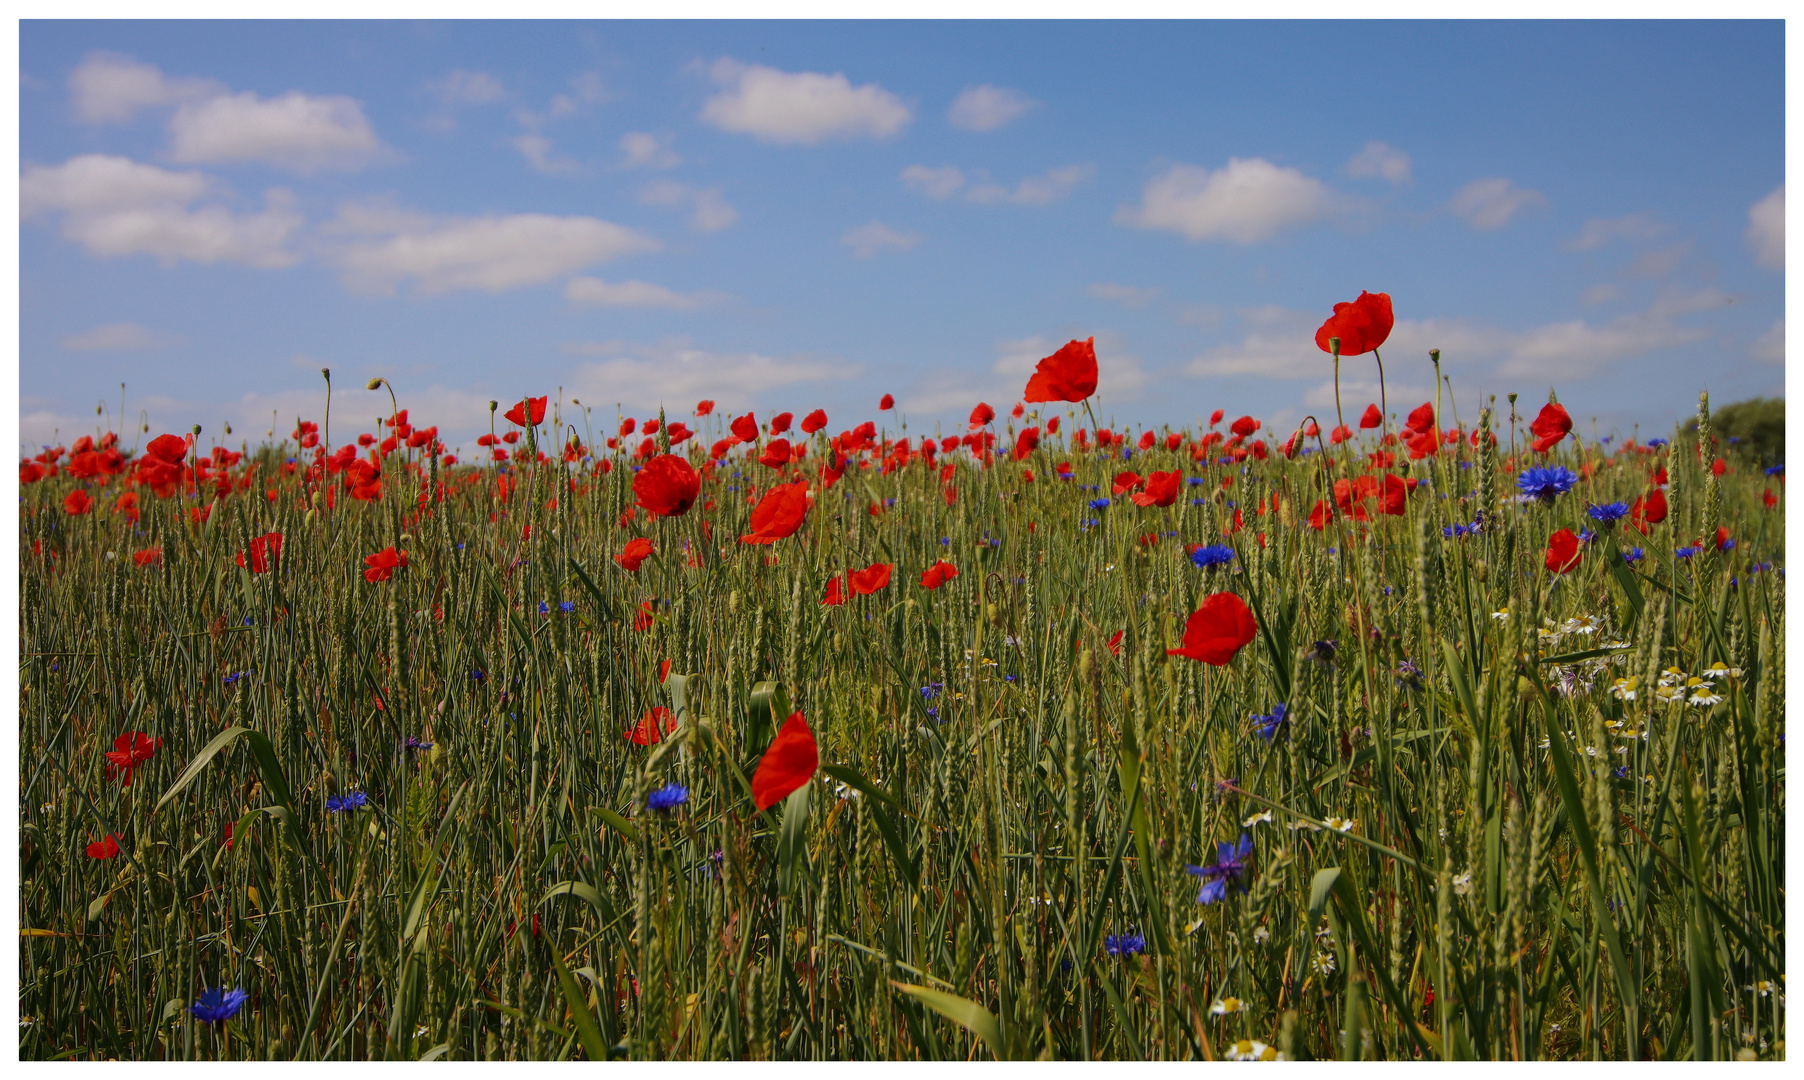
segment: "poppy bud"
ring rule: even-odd
[[[1334,356],[1338,357],[1340,353],[1341,341],[1338,336],[1331,336],[1329,340],[1330,348]]]
[[[330,370],[328,366],[321,369],[323,377],[329,382],[330,378]]]
[[[371,379],[366,385],[366,390],[373,391],[379,389],[383,381],[382,377],[377,377]],[[495,406],[491,401],[491,409]]]

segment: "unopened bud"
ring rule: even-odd
[[[1336,357],[1340,356],[1341,344],[1341,339],[1337,336],[1331,336],[1329,339],[1330,351]]]
[[[330,371],[329,367],[323,367],[321,370],[322,375],[329,383],[330,377]]]
[[[383,380],[380,376],[372,379],[366,384],[366,389],[372,391],[377,390],[382,385]]]

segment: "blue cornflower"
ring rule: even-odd
[[[1202,497],[1198,497],[1191,500],[1191,505],[1196,506],[1201,506],[1206,504],[1208,500]]]
[[[486,681],[487,676],[486,672],[480,669],[473,669],[470,673],[471,679],[479,683]]]
[[[1277,733],[1288,725],[1286,703],[1278,703],[1269,715],[1251,714],[1250,718],[1254,723],[1260,735],[1266,742],[1271,743]]]
[[[1736,547],[1736,540],[1732,538],[1726,538],[1719,544],[1718,549],[1721,551],[1729,551]]]
[[[1615,770],[1615,776],[1619,779],[1628,779],[1630,774],[1627,764],[1619,767]]]
[[[545,601],[541,601],[538,606],[539,614],[547,614],[549,611],[549,606]]]
[[[565,613],[569,613],[573,611],[575,606],[573,601],[561,601],[559,607],[561,612]]]
[[[1458,463],[1458,467],[1462,470],[1468,470],[1473,466],[1470,460],[1461,459]]]
[[[222,1022],[236,1016],[248,999],[248,993],[241,989],[216,988],[204,990],[190,1006],[190,1013],[198,1019],[207,1022]]]
[[[1129,448],[1124,446],[1122,449],[1122,454],[1121,456],[1123,461],[1129,460],[1133,451]]]
[[[1606,445],[1612,442],[1613,438],[1613,435],[1606,435],[1601,438],[1600,442]]]
[[[1106,936],[1104,941],[1105,951],[1110,957],[1128,958],[1141,953],[1145,950],[1146,943],[1143,935],[1130,933],[1126,934]]]
[[[1217,842],[1217,862],[1210,867],[1186,866],[1186,872],[1205,879],[1196,901],[1201,904],[1212,904],[1225,899],[1230,885],[1236,886],[1241,893],[1246,891],[1246,880],[1250,875],[1253,850],[1253,843],[1249,835],[1243,833],[1238,846],[1225,842]]]
[[[1696,555],[1700,552],[1701,548],[1692,546],[1680,548],[1675,551],[1676,556],[1681,559],[1689,559]]]
[[[1644,550],[1639,547],[1633,547],[1622,554],[1626,563],[1633,564],[1642,560],[1645,554]]]
[[[1630,507],[1624,502],[1618,501],[1602,505],[1594,504],[1589,505],[1587,511],[1589,515],[1593,520],[1606,524],[1615,522],[1628,515]]]
[[[943,682],[937,682],[928,684],[919,689],[924,700],[931,701],[938,697],[943,690],[944,686]]]
[[[938,706],[928,706],[925,711],[929,717],[937,722],[940,720]]]
[[[1728,441],[1731,445],[1739,444],[1741,440],[1739,436],[1729,436]]]
[[[1442,530],[1445,538],[1455,538],[1464,537],[1469,531],[1468,527],[1462,524],[1456,524],[1451,526],[1444,526]]]
[[[1111,499],[1107,497],[1102,497],[1090,501],[1088,505],[1091,510],[1103,510],[1108,508],[1111,504]]]
[[[1562,466],[1548,467],[1531,467],[1524,470],[1517,482],[1519,489],[1523,494],[1537,498],[1550,505],[1556,496],[1569,491],[1578,481],[1577,475]]]
[[[1750,573],[1758,573],[1770,571],[1773,564],[1770,562],[1755,563],[1749,570]]]
[[[1596,534],[1594,530],[1585,529],[1580,531],[1577,535],[1577,539],[1582,543],[1588,543],[1595,538]]]
[[[950,537],[943,537],[939,540],[942,546],[950,546]]]
[[[246,671],[231,673],[222,678],[222,684],[229,685],[253,673],[255,669],[246,670]]]
[[[326,803],[326,809],[328,813],[336,813],[344,811],[354,812],[367,804],[367,794],[361,791],[353,791],[341,797],[337,796],[328,797]]]
[[[404,750],[409,751],[424,750],[428,750],[433,747],[433,743],[424,741],[414,736],[408,736],[404,742]]]
[[[1396,682],[1399,687],[1408,690],[1420,689],[1421,669],[1410,660],[1406,659],[1398,664],[1396,670]]]
[[[1662,437],[1657,437],[1646,440],[1646,445],[1652,448],[1656,448],[1665,446],[1669,444],[1669,440]]]
[[[671,783],[650,793],[647,797],[647,809],[662,814],[668,814],[688,801],[688,790],[679,784]]]
[[[1209,569],[1218,566],[1224,566],[1233,561],[1235,553],[1231,546],[1223,544],[1215,544],[1197,547],[1190,555],[1191,560],[1198,568]]]
[[[1782,474],[1784,470],[1784,464],[1778,464],[1765,469],[1765,475],[1770,476]]]
[[[1195,487],[1208,483],[1208,477],[1197,476],[1188,478],[1187,482],[1189,486]]]

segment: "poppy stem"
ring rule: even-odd
[[[1385,383],[1381,356],[1375,346],[1372,351],[1377,365],[1380,387],[1381,399],[1380,406],[1382,414],[1381,419],[1381,435],[1388,436],[1388,403],[1386,398]]]

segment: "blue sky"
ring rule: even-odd
[[[20,429],[26,446],[91,431],[100,399],[167,431],[232,422],[235,442],[322,412],[322,365],[334,370],[334,442],[388,410],[362,383],[386,375],[413,414],[464,447],[487,426],[487,400],[563,392],[605,415],[684,414],[705,396],[727,411],[827,408],[835,430],[875,416],[878,396],[893,392],[913,431],[959,429],[976,400],[1012,406],[1034,362],[1070,338],[1095,336],[1103,367],[1097,413],[1139,425],[1191,425],[1217,407],[1283,427],[1307,412],[1333,417],[1330,364],[1312,334],[1334,305],[1366,289],[1392,293],[1399,324],[1384,352],[1393,413],[1433,394],[1426,349],[1438,346],[1467,424],[1485,392],[1540,401],[1554,385],[1585,433],[1668,426],[1707,388],[1718,402],[1783,391],[1783,33],[1781,23],[211,23],[25,22],[20,29]],[[1369,357],[1342,369],[1349,418],[1378,396]]]

